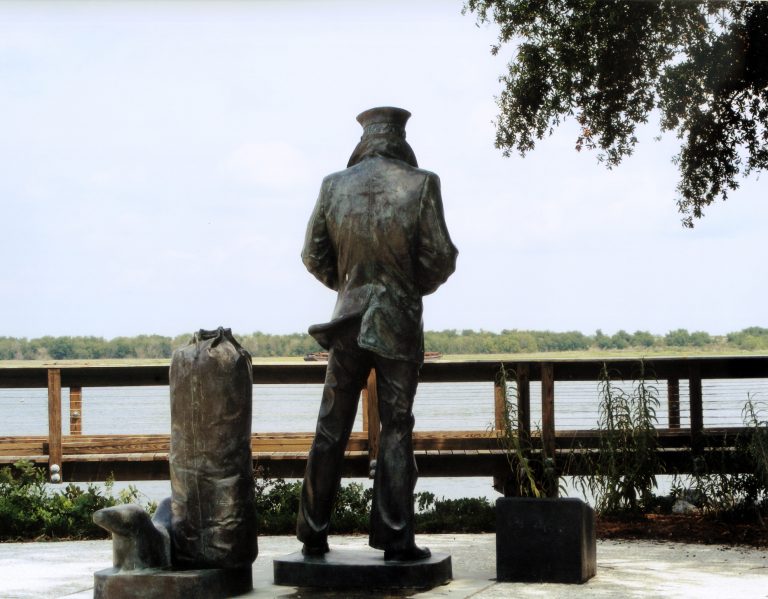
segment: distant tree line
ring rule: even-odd
[[[109,340],[99,337],[72,337],[68,336],[56,337],[47,336],[33,339],[6,337],[0,337],[0,360],[51,359],[59,360],[68,359],[155,359],[170,358],[173,350],[185,345],[194,337],[190,333],[171,337],[156,335],[141,335],[133,337],[119,337]],[[307,334],[299,334],[273,335],[257,332],[247,335],[235,335],[240,343],[254,356],[264,357],[277,356],[301,356],[311,352],[322,351],[314,339]]]
[[[426,331],[425,336],[425,350],[449,354],[525,353],[537,352],[634,349],[695,348],[754,350],[768,350],[768,328],[752,327],[722,336],[713,336],[703,331],[673,330],[664,335],[655,335],[647,331],[636,331],[632,333],[622,330],[608,336],[599,329],[592,336],[576,331],[562,332],[515,330],[504,330],[499,333],[485,331],[461,330]],[[101,337],[47,336],[33,339],[6,337],[0,337],[0,360],[53,359],[140,359],[169,358],[175,348],[185,345],[192,337],[192,333],[171,337],[152,335],[142,335],[131,337],[119,337],[108,340]],[[257,332],[245,335],[237,335],[238,340],[254,357],[300,356],[321,350],[313,338],[305,333],[277,335]]]
[[[65,336],[57,337],[47,336],[31,339],[7,337],[0,337],[0,359],[8,360],[29,359],[85,359],[164,358],[171,355],[176,339],[157,335],[141,335],[133,337],[119,337],[109,340],[99,337],[89,336],[75,337]]]
[[[723,336],[713,336],[703,331],[690,332],[685,329],[676,329],[664,335],[655,335],[647,331],[637,331],[630,333],[622,329],[610,336],[598,329],[593,336],[576,331],[565,332],[505,330],[500,333],[467,330],[461,331],[451,330],[427,332],[425,343],[427,351],[437,351],[447,354],[515,353],[590,350],[595,349],[605,350],[683,348],[728,348],[746,350],[768,349],[768,328],[753,327]]]

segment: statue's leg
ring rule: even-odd
[[[415,547],[413,493],[417,478],[417,471],[413,452],[412,435],[414,420],[412,413],[413,400],[415,395],[419,368],[418,364],[376,357],[377,389],[381,427],[380,443],[376,466],[369,544],[373,547],[396,553],[407,553]]]
[[[332,348],[330,352],[323,394],[317,424],[316,433],[309,455],[301,496],[301,502],[297,523],[297,536],[305,545],[305,552],[322,553],[327,547],[328,529],[336,493],[340,483],[344,454],[356,414],[360,392],[366,381],[371,365],[362,351]]]

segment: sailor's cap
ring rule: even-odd
[[[404,109],[395,107],[376,107],[367,110],[361,113],[357,117],[357,121],[363,126],[363,138],[379,135],[397,135],[405,139],[405,126],[412,113]]]

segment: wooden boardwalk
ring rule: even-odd
[[[48,435],[0,437],[0,466],[24,458],[45,466],[60,465],[64,481],[103,481],[109,474],[117,480],[168,479],[169,435],[82,435],[82,388],[86,387],[168,386],[168,365],[92,365],[57,363],[41,366],[0,365],[0,388],[48,388]],[[742,427],[708,427],[704,421],[702,381],[708,379],[768,379],[768,356],[719,356],[715,357],[649,358],[644,360],[646,372],[667,383],[668,428],[658,429],[660,458],[665,471],[691,472],[695,456],[716,452],[735,471],[746,467],[736,459],[735,438],[750,433]],[[567,456],[593,450],[600,445],[597,430],[555,430],[556,381],[597,381],[604,364],[613,375],[628,381],[634,377],[640,362],[635,358],[590,359],[505,362],[505,367],[516,374],[520,434],[530,439],[533,449],[554,457],[559,473],[577,474],[584,466]],[[496,379],[500,368],[499,361],[427,362],[421,372],[421,383],[494,382],[495,429],[484,431],[415,431],[414,446],[420,476],[498,476],[508,469],[506,458],[496,437],[503,421],[503,393]],[[252,437],[253,460],[272,476],[302,477],[313,433],[297,432],[293,433],[255,433]],[[365,477],[378,449],[379,422],[373,373],[362,399],[364,431],[353,433],[347,448],[344,476]],[[323,383],[326,364],[310,363],[257,363],[252,367],[256,394],[260,384],[292,384]],[[530,381],[541,381],[541,425],[539,431],[531,431]],[[688,385],[690,426],[680,426],[680,381]],[[62,395],[69,392],[69,414],[62,414]],[[70,434],[62,434],[62,419],[68,418]]]

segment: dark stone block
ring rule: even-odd
[[[415,561],[384,561],[383,552],[373,551],[332,550],[323,556],[317,557],[306,557],[298,552],[274,560],[274,583],[279,585],[333,589],[428,589],[448,582],[452,577],[452,567],[450,554],[437,553],[426,559]]]
[[[582,501],[574,498],[555,499],[501,498],[496,501],[497,581],[577,583],[585,582],[596,574],[596,544],[593,509]]]
[[[227,569],[181,570],[177,571],[154,569],[134,570],[125,572],[113,567],[96,572],[94,576],[94,599],[224,599],[249,592],[253,589],[251,568]]]

